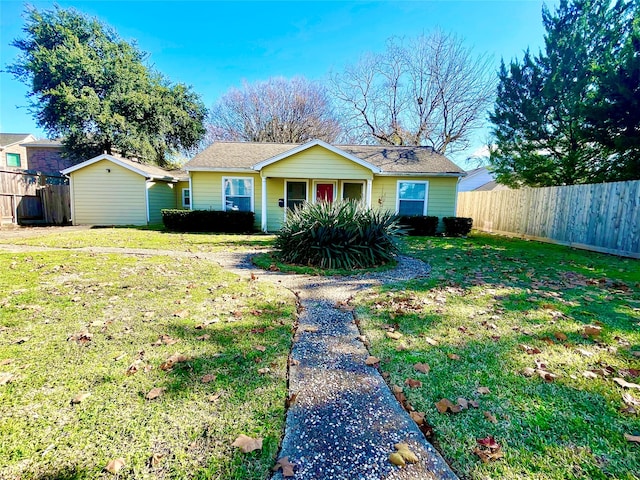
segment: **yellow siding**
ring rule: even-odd
[[[254,209],[257,229],[261,224],[261,203],[262,181],[259,174],[245,173],[197,172],[191,172],[192,184],[192,199],[193,209],[206,210],[223,210],[222,199],[222,177],[250,177],[254,179]]]
[[[149,204],[149,224],[158,224],[162,223],[162,218],[161,209],[172,209],[176,208],[175,195],[174,189],[175,185],[164,182],[152,182],[147,184]]]
[[[457,177],[386,177],[376,176],[372,185],[372,207],[395,212],[396,206],[397,184],[398,180],[412,181],[429,181],[428,192],[427,215],[440,217],[447,216],[455,216],[455,205]]]
[[[269,178],[267,181],[267,230],[273,232],[280,229],[284,220],[284,215],[285,211],[284,207],[279,207],[278,204],[279,199],[284,199],[285,195],[284,188],[284,179],[278,178]]]
[[[175,204],[177,209],[188,209],[188,207],[183,207],[182,202],[182,193],[183,189],[188,189],[189,187],[189,183],[187,180],[186,182],[182,181],[181,182],[177,182],[174,189],[175,191]]]
[[[78,225],[143,225],[147,224],[145,177],[141,176],[107,160],[103,160],[72,173],[71,178],[73,205],[73,224]]]
[[[320,146],[315,146],[265,167],[262,170],[263,175],[269,177],[291,178],[336,179],[366,179],[372,177],[372,171],[357,164]]]

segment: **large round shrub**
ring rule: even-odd
[[[307,203],[288,212],[286,220],[276,239],[276,246],[280,251],[280,256],[283,262],[329,268],[349,269],[358,268],[366,268],[381,265],[394,258],[397,251],[396,238],[401,232],[395,214],[369,209],[356,202],[349,201]]]

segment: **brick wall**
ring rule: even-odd
[[[54,173],[59,174],[60,171],[73,165],[71,161],[62,157],[62,148],[40,147],[28,147],[28,161],[29,169],[39,171],[43,173]]]

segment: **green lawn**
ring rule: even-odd
[[[193,259],[177,259],[164,256],[141,257],[57,251],[26,254],[0,253],[0,379],[11,379],[0,387],[0,479],[66,479],[115,478],[102,470],[110,460],[123,457],[125,464],[118,478],[267,479],[284,430],[287,360],[295,311],[294,299],[275,288],[227,273],[211,262]],[[149,240],[135,246],[160,245],[177,249],[185,247],[183,241],[220,248],[215,236],[175,236],[173,245],[164,241],[167,234],[116,229],[57,236],[55,240],[70,246],[94,241],[103,245],[131,245],[147,234]],[[230,445],[239,434],[264,438],[263,449],[245,455]],[[145,399],[153,388],[163,389],[158,399]],[[175,354],[184,356],[169,369],[166,361]],[[28,239],[35,244],[52,244],[53,238]],[[71,402],[78,394],[91,394],[75,405]]]
[[[613,379],[617,377],[633,384],[640,384],[640,262],[550,245],[485,235],[474,235],[466,239],[409,238],[404,241],[404,251],[433,265],[431,278],[403,283],[361,296],[356,302],[361,327],[371,343],[371,354],[382,359],[381,368],[391,385],[401,386],[410,404],[434,426],[436,445],[457,473],[465,479],[506,478],[552,479],[593,478],[640,479],[640,445],[627,441],[623,434],[640,435],[639,415],[622,411],[635,401],[640,402],[640,389],[620,387]],[[474,452],[476,440],[492,435],[500,445],[504,458],[484,464]],[[444,398],[458,404],[458,398],[477,401],[480,407],[441,414],[434,404]],[[429,374],[419,373],[412,365],[426,362],[430,367]],[[584,335],[587,324],[601,327],[600,334]],[[398,340],[390,339],[386,334],[392,328],[404,335]],[[422,386],[411,388],[404,383],[408,378],[422,381]],[[487,387],[490,393],[478,393],[478,387]]]
[[[11,244],[63,248],[102,247],[161,249],[198,252],[214,252],[263,247],[271,247],[275,237],[271,235],[233,235],[166,232],[160,225],[153,227],[125,228],[95,228],[83,230],[68,231],[61,229],[35,236],[31,235],[20,238],[0,238],[0,244]]]

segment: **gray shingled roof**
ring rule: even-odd
[[[22,141],[31,134],[27,133],[0,133],[0,147],[11,145]]]
[[[37,140],[30,142],[23,143],[20,145],[27,147],[43,147],[60,148],[63,146],[61,141],[56,139],[52,140],[53,139],[40,139],[42,140]]]
[[[463,174],[463,170],[448,159],[443,155],[439,154],[429,147],[401,146],[336,145],[335,147],[378,167],[385,173],[431,173],[440,174],[444,173]],[[296,148],[301,144],[254,143],[247,142],[216,142],[197,155],[185,165],[185,169],[203,168],[212,169],[250,169],[253,165]]]

